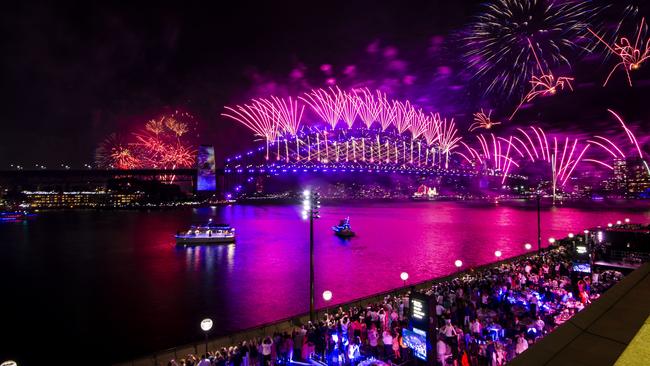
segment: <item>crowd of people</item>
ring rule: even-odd
[[[592,283],[592,276],[574,272],[570,256],[565,247],[559,246],[544,252],[477,271],[470,271],[449,281],[437,283],[423,292],[435,301],[435,316],[438,326],[437,338],[429,341],[431,353],[435,347],[438,365],[463,365],[499,366],[507,363],[557,326],[561,324],[621,278],[620,274],[609,272],[601,273],[599,283]],[[338,308],[318,321],[297,327],[291,332],[278,333],[259,339],[254,339],[231,347],[209,352],[201,357],[190,355],[183,359],[170,361],[169,366],[268,366],[315,359],[328,364],[355,365],[365,360],[401,364],[416,358],[403,336],[402,330],[408,327],[409,307],[409,292],[384,297],[383,301],[358,307]]]

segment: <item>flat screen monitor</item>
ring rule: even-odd
[[[405,328],[402,331],[402,335],[404,343],[411,349],[413,350],[414,356],[422,360],[427,361],[427,340],[426,331],[417,328],[413,328],[413,331]]]
[[[591,267],[589,263],[578,263],[574,262],[572,267],[572,271],[574,272],[587,273],[591,273]]]

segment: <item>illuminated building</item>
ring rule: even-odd
[[[42,191],[23,191],[22,193],[25,197],[26,202],[33,208],[90,208],[113,207],[126,207],[135,205],[140,203],[145,196],[144,192],[136,192],[122,193],[106,191],[88,191],[66,192]]]
[[[645,192],[650,189],[650,173],[647,168],[644,161],[640,159],[628,159],[626,163],[627,167],[626,172],[627,192],[631,194],[636,195],[640,193]]]

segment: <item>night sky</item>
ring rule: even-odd
[[[53,167],[63,163],[77,167],[93,161],[96,145],[113,132],[129,133],[134,126],[167,111],[179,109],[192,113],[199,124],[192,134],[192,142],[215,144],[218,160],[252,143],[253,138],[246,130],[219,116],[224,105],[241,102],[260,94],[298,94],[302,86],[325,86],[314,77],[308,85],[284,83],[295,67],[312,72],[325,63],[342,68],[350,64],[366,70],[365,78],[372,77],[376,63],[369,63],[367,50],[374,44],[384,49],[394,47],[408,68],[406,74],[419,77],[412,91],[401,88],[399,97],[413,97],[423,105],[433,101],[439,109],[455,116],[464,129],[471,121],[471,112],[487,103],[459,77],[437,88],[428,89],[432,82],[419,82],[433,69],[446,71],[454,76],[463,74],[462,66],[454,55],[454,36],[478,10],[478,1],[418,1],[404,2],[351,1],[339,2],[214,2],[147,2],[112,4],[93,2],[16,2],[5,6],[0,16],[2,60],[1,73],[2,128],[0,134],[0,169],[8,169],[11,162],[30,167],[37,163]],[[647,101],[650,84],[647,69],[635,73],[636,88],[628,88],[621,76],[606,89],[599,87],[610,68],[600,59],[593,58],[572,69],[578,81],[576,92],[539,103],[528,114],[530,120],[541,121],[558,130],[600,126],[607,131],[605,106],[620,109],[630,123],[647,133]],[[442,42],[442,51],[436,51],[435,59],[421,56],[437,42]],[[445,99],[444,88],[462,90]]]

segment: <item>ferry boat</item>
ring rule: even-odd
[[[190,245],[213,244],[226,244],[235,242],[235,229],[226,224],[214,224],[211,219],[206,225],[191,226],[188,230],[178,232],[175,236],[177,246],[178,245]]]
[[[347,218],[341,220],[339,224],[340,225],[334,226],[332,228],[335,234],[336,235],[343,238],[349,238],[355,236],[355,233],[351,230],[351,226],[349,222],[349,217],[345,217]]]

